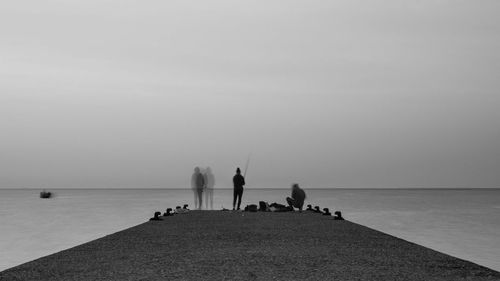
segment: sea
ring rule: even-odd
[[[306,204],[328,208],[332,211],[341,211],[345,219],[432,249],[500,271],[500,189],[305,189],[307,195]],[[167,208],[187,204],[191,209],[194,205],[194,195],[190,189],[53,189],[54,196],[49,199],[39,199],[39,189],[0,189],[0,271],[104,236],[145,222],[157,211],[164,212]],[[289,189],[252,188],[248,187],[244,191],[242,205],[256,204],[260,201],[275,202],[285,204],[285,199],[290,193]],[[220,210],[224,208],[232,209],[232,189],[215,189],[213,195],[213,205],[207,207],[204,201],[204,209]]]

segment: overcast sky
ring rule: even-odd
[[[219,187],[229,187],[236,167],[243,167],[251,154],[247,177],[248,187],[289,187],[293,181],[308,187],[500,187],[500,0],[356,1],[123,1],[3,1],[0,5],[0,187],[189,187],[192,168],[211,166]]]

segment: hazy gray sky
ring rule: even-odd
[[[211,166],[217,179],[217,187],[229,187],[236,165],[243,168],[250,153],[251,159],[247,177],[248,187],[289,187],[293,181],[308,187],[500,187],[500,0],[352,1],[122,1],[81,1],[3,1],[0,5],[0,187],[188,187],[193,166]]]

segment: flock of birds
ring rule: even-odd
[[[329,210],[329,208],[323,208],[323,211],[321,211],[319,206],[315,206],[313,210],[312,205],[308,204],[307,207],[306,211],[308,211],[316,213],[320,213],[327,216],[331,216],[332,215]],[[334,219],[337,220],[344,220],[340,211],[335,211],[334,214]]]
[[[293,208],[276,203],[272,203],[271,205],[267,205],[265,202],[261,202],[259,210],[256,205],[248,205],[245,209],[245,211],[254,212],[260,211],[271,212],[278,212],[293,211]],[[185,214],[189,212],[188,204],[184,204],[183,207],[178,206],[174,209],[168,207],[163,215],[158,211],[155,212],[153,217],[148,220],[152,221],[157,221],[162,220],[161,216],[165,217],[172,216],[179,214]],[[318,205],[313,208],[309,203],[305,211],[308,212],[318,213],[327,216],[332,216],[328,208],[323,208],[322,211]],[[333,216],[335,220],[344,220],[340,211],[335,211]],[[222,209],[222,211],[230,211],[227,209]]]
[[[166,216],[172,216],[176,214],[185,214],[189,212],[190,211],[188,208],[188,204],[184,204],[184,205],[182,208],[179,206],[176,207],[174,211],[172,208],[167,208],[165,213],[163,214],[164,218]],[[155,215],[151,218],[150,217],[150,221],[163,220],[159,217],[161,216],[161,212],[157,211],[153,214]]]

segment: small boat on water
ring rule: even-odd
[[[51,198],[52,194],[53,193],[43,190],[45,191],[40,192],[40,198]]]

